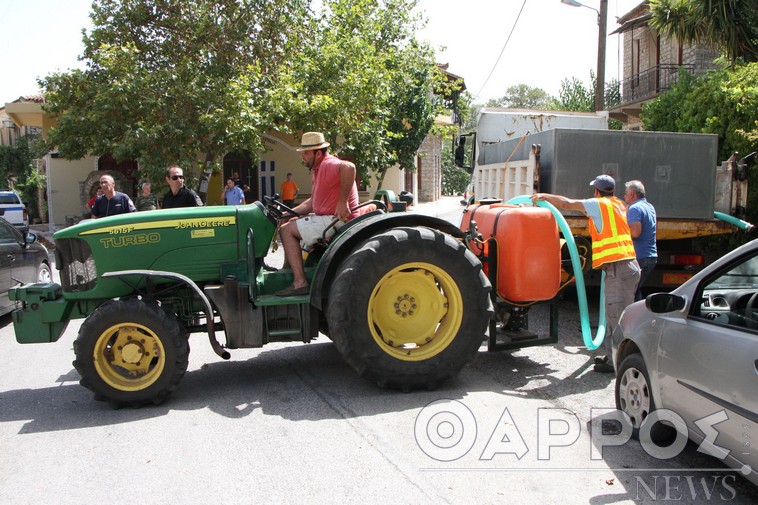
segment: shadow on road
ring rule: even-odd
[[[383,389],[359,377],[342,359],[333,345],[324,337],[310,344],[296,344],[237,351],[230,362],[217,361],[212,354],[207,363],[196,363],[191,352],[190,368],[174,393],[164,405],[139,408],[114,409],[110,404],[94,401],[91,392],[78,385],[79,374],[73,369],[57,378],[55,387],[0,391],[0,422],[27,421],[20,433],[55,431],[121,423],[161,416],[173,410],[193,410],[206,409],[228,418],[242,418],[259,408],[265,415],[274,415],[290,420],[311,420],[347,418],[420,408],[441,398],[460,399],[473,392],[486,391],[508,396],[545,399],[555,399],[567,394],[573,395],[606,388],[612,379],[611,375],[585,374],[591,363],[591,352],[581,348],[566,312],[574,310],[569,304],[565,310],[559,344],[552,346],[526,349],[514,352],[486,353],[485,346],[459,376],[447,382],[434,391],[418,391],[408,394]],[[537,327],[546,324],[544,315],[535,310],[530,324]],[[193,350],[206,343],[194,335],[191,340]],[[10,317],[2,317],[0,327],[10,325]],[[255,355],[245,360],[246,353]]]

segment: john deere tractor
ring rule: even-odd
[[[311,293],[303,296],[281,297],[273,294],[293,282],[291,270],[270,270],[264,261],[271,248],[280,219],[295,215],[293,210],[273,199],[242,206],[217,206],[140,212],[86,221],[55,233],[55,257],[62,284],[29,284],[15,288],[10,296],[20,304],[13,317],[17,340],[22,343],[57,342],[71,319],[85,318],[74,344],[75,362],[83,386],[93,391],[97,400],[132,406],[165,401],[181,381],[188,364],[190,333],[206,333],[215,352],[223,359],[230,359],[230,350],[260,347],[268,343],[286,341],[309,342],[321,334],[329,337],[346,361],[361,375],[384,387],[401,389],[432,388],[457,373],[477,353],[493,313],[489,281],[482,271],[482,264],[468,248],[463,232],[444,220],[411,213],[384,212],[380,207],[343,225],[334,236],[307,253],[306,268]]]

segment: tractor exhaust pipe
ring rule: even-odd
[[[230,359],[231,356],[229,352],[220,345],[215,336],[215,326],[212,309],[207,317],[207,323],[209,340],[212,348],[215,353],[223,359],[226,360]],[[206,301],[208,308],[210,305],[206,297]]]

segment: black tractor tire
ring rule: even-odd
[[[155,303],[134,298],[105,302],[88,316],[82,325],[74,345],[76,360],[72,363],[81,376],[80,384],[94,392],[95,400],[111,402],[119,406],[139,407],[146,404],[161,404],[168,398],[182,378],[188,366],[189,346],[186,332],[174,315],[164,310]]]
[[[491,287],[480,262],[461,242],[442,232],[424,227],[391,229],[363,242],[340,266],[330,289],[327,316],[331,339],[345,360],[361,375],[383,387],[408,391],[419,388],[434,389],[443,381],[455,375],[473,358],[483,341],[488,324],[494,312],[489,294]]]
[[[615,395],[616,407],[627,414],[631,420],[633,429],[632,438],[639,440],[640,427],[647,422],[649,415],[656,410],[655,402],[652,395],[650,378],[643,358],[640,353],[634,353],[626,357],[622,362],[617,373],[615,385]],[[650,433],[651,440],[657,444],[669,442],[676,436],[674,428],[657,421],[651,428]]]

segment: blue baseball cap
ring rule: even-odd
[[[594,180],[590,182],[590,186],[593,186],[599,190],[603,192],[608,192],[615,191],[615,180],[611,176],[607,175],[598,175]]]

